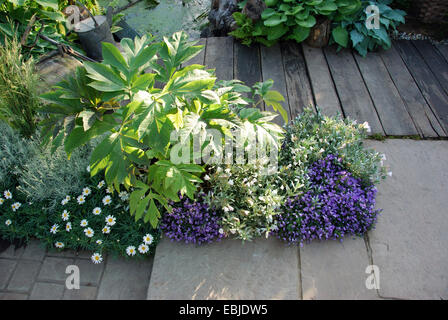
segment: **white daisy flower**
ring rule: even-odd
[[[111,204],[112,201],[110,196],[105,196],[102,200],[102,201],[104,205],[108,205]]]
[[[97,208],[94,208],[92,212],[94,215],[98,215],[101,214],[101,208],[99,207],[95,207]]]
[[[12,205],[12,209],[14,212],[20,208],[21,204],[20,202],[17,202]]]
[[[116,222],[116,218],[114,216],[110,215],[106,217],[105,222],[108,224],[106,225],[113,226]]]
[[[84,232],[86,236],[90,238],[93,237],[94,233],[93,229],[89,227],[89,228],[84,229]]]
[[[89,187],[85,187],[82,192],[84,196],[87,196],[91,194],[91,189]]]
[[[101,263],[103,259],[101,255],[98,253],[94,253],[91,257],[92,262],[96,264],[97,264]]]
[[[108,187],[107,187],[105,191],[107,192],[105,193],[111,194],[112,192],[112,188]]]
[[[1,198],[0,199],[0,205],[2,205],[4,203],[5,199]]]
[[[81,195],[77,197],[77,200],[78,204],[82,204],[85,203],[85,199],[84,195]]]
[[[63,221],[67,221],[69,219],[69,215],[70,216],[68,211],[66,210],[64,210],[61,216]]]
[[[7,191],[4,191],[4,195],[5,199],[10,199],[12,198],[12,194],[9,190],[5,190]]]
[[[90,168],[91,170],[90,166],[90,165],[86,167],[86,171],[90,173]]]
[[[72,226],[71,222],[67,222],[67,223],[65,228],[67,232],[70,232],[72,228]]]
[[[55,247],[60,248],[64,248],[64,243],[60,242],[56,242],[55,245]]]
[[[206,181],[210,180],[210,176],[206,174],[203,179]]]
[[[228,182],[228,184],[232,186],[233,184],[234,186],[234,183],[232,179],[231,178]]]
[[[99,238],[96,242],[96,244],[101,245],[102,245],[103,241],[100,239]]]
[[[143,237],[143,241],[144,243],[149,245],[152,244],[153,240],[153,236],[151,234],[147,234]]]
[[[64,199],[61,201],[61,205],[65,205],[69,202],[65,199]]]
[[[6,226],[8,226],[12,224],[12,221],[9,219],[5,221]]]
[[[83,227],[89,226],[88,225],[88,221],[85,219],[84,219],[80,222],[80,226]]]
[[[51,233],[56,234],[58,231],[58,227],[60,227],[56,224],[55,224],[51,227],[50,232]]]
[[[111,229],[110,227],[106,225],[106,226],[103,227],[102,232],[102,233],[107,234],[109,234],[111,230]]]
[[[134,256],[136,253],[135,247],[133,246],[128,246],[126,250],[126,253],[130,256]]]
[[[70,201],[71,199],[71,198],[68,194],[65,198],[66,201]]]
[[[149,246],[148,246],[145,244],[140,244],[138,248],[138,251],[143,254],[148,252],[149,250]]]
[[[102,180],[98,183],[97,188],[101,189],[105,184],[105,182],[106,181]]]

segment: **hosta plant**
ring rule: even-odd
[[[254,41],[269,46],[281,39],[291,39],[297,42],[301,42],[308,38],[311,30],[317,23],[318,18],[326,18],[332,20],[337,16],[346,17],[351,15],[357,11],[360,7],[360,0],[305,0],[301,1],[285,0],[271,1],[266,1],[267,8],[262,12],[260,20],[254,22],[242,13],[236,12],[233,16],[239,28],[229,34],[241,40],[248,45]]]
[[[225,82],[217,85],[213,70],[207,70],[204,66],[195,64],[184,66],[187,61],[199,53],[202,47],[189,42],[185,33],[179,32],[160,42],[154,42],[152,37],[145,36],[121,40],[122,53],[110,43],[103,43],[103,63],[84,63],[84,68],[78,69],[74,77],[57,85],[54,90],[41,96],[47,103],[40,111],[48,116],[44,124],[44,136],[56,146],[63,144],[68,156],[75,149],[98,137],[100,141],[92,153],[90,163],[92,176],[104,171],[106,183],[117,190],[122,186],[130,191],[130,211],[136,220],[142,219],[156,227],[161,216],[161,208],[171,211],[169,201],[179,201],[179,194],[193,198],[206,162],[196,155],[205,149],[212,150],[214,155],[219,155],[225,137],[230,137],[237,129],[243,137],[256,136],[261,140],[276,143],[282,136],[282,129],[270,122],[275,115],[255,108],[256,104],[263,100],[285,115],[280,103],[282,96],[269,88],[273,83],[259,84],[250,89],[237,81]],[[209,128],[221,134],[221,139],[212,139],[206,134]],[[178,155],[178,150],[187,151],[181,161],[171,154]],[[193,140],[199,140],[199,148],[194,148]],[[243,98],[243,91],[250,95],[248,99]]]
[[[397,26],[405,22],[405,18],[406,13],[402,10],[390,8],[392,0],[379,0],[377,1],[362,1],[362,6],[355,15],[347,16],[340,16],[334,22],[331,41],[336,43],[341,47],[352,47],[362,56],[366,56],[368,51],[373,51],[379,48],[388,49],[391,47],[391,40],[389,34],[389,30],[395,30]],[[369,17],[373,18],[367,9],[370,6],[377,6],[379,15],[378,18],[378,28],[367,28],[366,22]]]

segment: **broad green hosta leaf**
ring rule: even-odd
[[[288,36],[288,39],[292,39],[296,41],[298,43],[302,42],[306,39],[307,39],[310,33],[311,28],[300,27],[302,26],[298,26],[296,27],[295,27],[291,35]]]
[[[348,45],[349,36],[347,30],[344,28],[340,26],[339,26],[332,30],[332,35],[336,43],[337,43],[343,47],[346,48]]]

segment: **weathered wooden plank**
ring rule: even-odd
[[[253,86],[257,82],[262,81],[259,46],[255,45],[248,47],[236,41],[234,43],[234,77],[239,80],[243,81],[247,86]],[[260,109],[264,111],[264,105],[259,105]],[[248,96],[248,93],[243,95]]]
[[[233,37],[214,37],[207,39],[207,47],[205,57],[205,64],[210,68],[216,69],[216,75],[219,80],[230,80],[234,78],[233,69],[233,61],[234,57],[233,50]]]
[[[409,41],[403,40],[394,41],[397,49],[420,89],[428,103],[439,120],[445,132],[448,132],[448,98],[438,81],[416,49]]]
[[[308,72],[310,78],[314,96],[317,105],[323,114],[330,116],[334,116],[338,114],[343,114],[342,111],[334,84],[331,76],[327,62],[323,52],[321,48],[314,48],[302,43],[302,46]]]
[[[261,53],[261,62],[263,82],[272,79],[274,82],[272,89],[280,92],[284,96],[285,100],[283,106],[288,114],[288,119],[291,120],[291,111],[289,107],[288,97],[286,87],[286,82],[280,46],[277,43],[275,46],[269,47],[262,46],[260,49]],[[274,120],[275,123],[282,125],[285,123],[282,116],[278,115]],[[266,110],[274,112],[273,108],[266,106]]]
[[[440,53],[445,59],[448,63],[448,44],[435,44],[435,46]]]
[[[281,48],[285,73],[287,90],[291,112],[291,117],[294,118],[303,111],[304,108],[309,107],[314,107],[315,104],[313,98],[311,86],[307,73],[306,66],[300,45],[294,42],[285,42],[281,44]]]
[[[446,136],[437,118],[423,96],[409,71],[394,46],[392,48],[381,52],[381,57],[393,81],[415,124],[420,135],[424,137],[431,137]]]
[[[377,52],[371,52],[368,56],[364,58],[356,54],[354,55],[360,71],[371,97],[373,101],[386,135],[396,135],[400,136],[413,135],[417,135],[418,132],[394,84],[391,79],[387,70]]]
[[[363,122],[367,121],[370,125],[372,134],[385,134],[368,91],[352,54],[349,50],[343,50],[337,53],[335,47],[327,47],[324,50],[330,69],[341,103],[345,116],[358,121]]]
[[[197,64],[204,65],[205,54],[207,45],[207,38],[201,38],[196,45],[202,45],[205,47],[199,52],[200,53],[182,65],[184,68],[184,66],[188,66],[193,64]]]
[[[422,56],[426,63],[434,74],[438,80],[440,84],[445,91],[445,93],[448,93],[448,62],[444,58],[429,41],[412,41],[413,45],[415,46]]]

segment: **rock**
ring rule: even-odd
[[[244,14],[255,22],[261,18],[261,13],[266,9],[266,5],[264,1],[262,0],[248,0],[242,11],[243,15]]]
[[[233,18],[232,14],[238,11],[238,5],[237,7],[238,0],[213,0],[211,6],[211,10],[208,17],[209,19],[210,25],[208,29],[204,30],[201,36],[226,36],[230,32],[236,29],[236,23]]]

